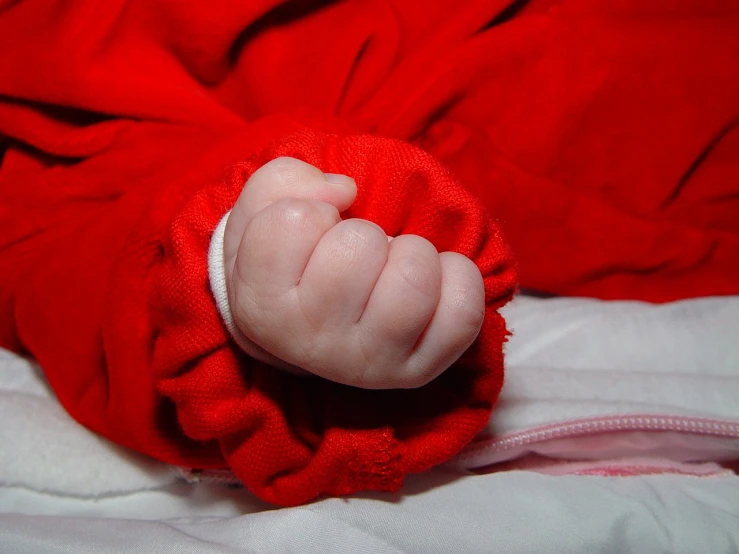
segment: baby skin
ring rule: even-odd
[[[372,389],[411,388],[423,386],[451,366],[473,342],[481,329],[484,312],[483,279],[476,265],[468,258],[455,252],[438,252],[428,240],[416,235],[387,236],[378,225],[364,219],[342,219],[340,215],[356,200],[356,183],[347,175],[325,174],[313,166],[293,158],[278,158],[258,169],[247,182],[230,214],[224,235],[224,256],[229,303],[235,322],[247,340],[242,346],[250,356],[277,368],[301,374],[310,374],[348,385]]]

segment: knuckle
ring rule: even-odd
[[[287,188],[291,188],[299,182],[306,164],[294,158],[286,157],[280,157],[274,160],[273,171],[274,178]]]
[[[480,329],[485,315],[485,300],[484,285],[478,268],[471,260],[459,254],[453,254],[445,253],[445,260],[446,269],[451,270],[453,277],[453,283],[444,294],[446,302],[451,313],[458,325],[477,331]]]
[[[468,287],[462,287],[451,290],[448,298],[449,304],[455,320],[458,325],[471,329],[477,330],[481,327],[485,314],[485,308],[484,299],[479,298],[479,294]]]
[[[317,202],[293,198],[284,198],[273,203],[270,207],[269,211],[271,215],[271,223],[290,233],[294,233],[305,232],[322,226],[322,225],[330,211],[317,205]]]
[[[268,197],[277,194],[299,193],[303,187],[305,183],[321,174],[319,170],[313,166],[298,159],[284,156],[273,159],[256,170],[247,182],[246,188],[251,191],[251,196],[256,195],[257,198],[264,196]]]
[[[435,248],[428,240],[416,235],[405,235],[395,239],[391,244],[391,248],[395,253],[393,263],[397,276],[406,286],[416,290],[426,296],[438,299],[440,293],[441,273],[438,253]]]
[[[422,253],[428,257],[439,255],[434,245],[427,239],[418,235],[404,235],[400,237],[401,241],[405,243],[406,247],[414,251]]]
[[[257,180],[265,179],[267,181],[275,181],[280,184],[290,186],[299,180],[301,171],[307,164],[295,158],[285,156],[281,156],[268,162],[258,169],[254,174]]]
[[[370,246],[370,242],[369,237],[359,229],[348,226],[341,226],[337,234],[336,249],[343,251],[349,254],[353,257]]]
[[[431,262],[426,258],[415,253],[410,252],[401,257],[394,263],[397,276],[405,286],[411,288],[425,296],[436,299],[438,299],[440,286],[440,276]]]
[[[398,261],[397,266],[398,275],[402,278],[405,283],[415,288],[424,289],[429,281],[427,274],[427,265],[424,260],[416,255],[411,254],[407,254]]]
[[[358,236],[362,237],[363,241],[369,244],[386,245],[387,243],[387,237],[382,229],[377,225],[369,221],[360,219],[348,219],[342,222],[342,227]]]
[[[277,217],[286,222],[303,222],[314,216],[314,209],[310,202],[304,200],[293,198],[285,198],[277,201],[273,204],[275,213]]]
[[[369,252],[387,248],[387,240],[383,232],[376,226],[360,220],[345,220],[338,225],[336,231],[337,232],[335,248],[342,257],[347,257],[354,258]]]

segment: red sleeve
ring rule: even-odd
[[[277,116],[258,121],[238,132],[220,133],[140,122],[53,123],[33,109],[18,107],[11,111],[26,123],[36,116],[51,126],[44,136],[53,136],[56,158],[13,142],[7,149],[0,174],[1,229],[0,266],[1,345],[29,353],[38,359],[65,408],[82,423],[112,440],[169,463],[198,468],[230,467],[253,492],[272,503],[298,504],[322,494],[341,495],[364,489],[395,490],[407,473],[421,471],[452,457],[484,426],[503,382],[502,345],[507,330],[496,310],[511,297],[515,281],[511,258],[496,228],[475,199],[463,190],[442,166],[420,150],[398,141],[328,131],[329,124],[311,123],[311,129],[291,118]],[[474,258],[485,276],[487,311],[482,335],[460,362],[433,383],[416,390],[364,391],[316,379],[298,378],[254,362],[236,348],[220,320],[207,283],[207,251],[211,234],[253,171],[276,156],[296,156],[326,171],[353,175],[360,191],[350,215],[375,220],[391,235],[414,232],[430,239],[440,250],[455,250]]]

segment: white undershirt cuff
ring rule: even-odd
[[[247,350],[248,339],[236,325],[231,311],[226,282],[226,271],[224,255],[224,241],[226,225],[231,212],[229,211],[223,217],[216,228],[211,238],[208,255],[208,268],[210,287],[215,300],[218,311],[227,329],[235,341],[243,350]]]

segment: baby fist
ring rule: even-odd
[[[428,383],[455,362],[477,337],[484,316],[484,293],[482,277],[475,263],[460,254],[449,252],[439,253],[427,239],[410,234],[389,239],[380,227],[363,219],[342,220],[339,214],[352,204],[357,192],[354,180],[342,175],[325,174],[309,164],[290,158],[278,158],[258,169],[247,182],[228,219],[224,239],[225,276],[229,302],[235,325],[244,334],[240,343],[249,355],[270,365],[295,372],[306,372],[341,383],[366,388],[414,388]]]

